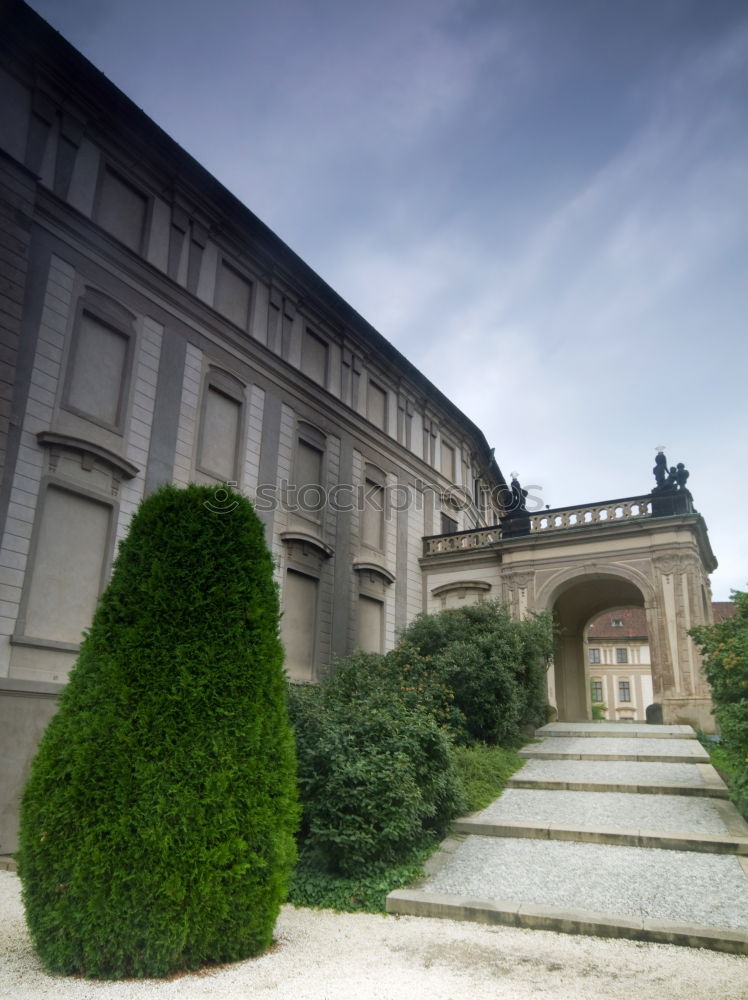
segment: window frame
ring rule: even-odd
[[[629,664],[628,648],[624,647],[616,647],[616,664]]]
[[[246,417],[246,398],[247,386],[233,375],[211,364],[204,374],[202,382],[194,467],[196,471],[218,482],[225,483],[240,483],[240,460],[243,453]],[[225,478],[222,474],[206,465],[202,461],[208,398],[212,390],[239,404],[233,473],[231,477]]]
[[[631,683],[629,679],[618,679],[618,702],[622,704],[632,704],[631,691]]]
[[[145,257],[147,249],[152,220],[154,199],[150,192],[137,181],[133,181],[126,170],[121,168],[119,164],[107,157],[102,157],[96,184],[92,219],[100,229],[119,244],[141,257]],[[143,197],[145,204],[142,229],[138,246],[134,247],[125,242],[102,223],[101,219],[104,197],[105,179],[107,173],[111,174],[126,187]]]
[[[253,305],[255,298],[255,281],[228,255],[219,251],[216,266],[216,275],[212,303],[213,310],[224,320],[247,335],[251,329]],[[232,272],[248,285],[248,295],[246,320],[244,324],[239,323],[220,309],[218,304],[219,288],[223,285],[222,278],[224,268]]]

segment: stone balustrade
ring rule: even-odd
[[[652,496],[642,495],[597,503],[544,510],[529,515],[530,534],[558,530],[564,530],[595,525],[605,525],[627,520],[652,516]],[[502,530],[500,524],[488,527],[442,535],[430,536],[423,538],[425,556],[487,548],[498,545],[502,539]]]

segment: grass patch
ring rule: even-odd
[[[509,778],[526,763],[514,749],[476,744],[471,746],[462,746],[453,748],[454,762],[458,777],[458,782],[465,799],[465,808],[467,812],[472,812],[485,808],[502,793]]]

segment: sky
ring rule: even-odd
[[[712,577],[714,600],[728,600],[732,589],[748,589],[748,392],[748,4],[740,0],[271,0],[32,0],[31,5],[276,233],[482,429],[505,475],[516,470],[524,486],[550,508],[649,493],[656,447],[664,444],[669,464],[685,462],[696,508],[704,515],[719,567]]]

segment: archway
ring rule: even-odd
[[[591,704],[584,653],[584,630],[588,623],[600,614],[610,609],[624,607],[645,608],[645,597],[641,589],[629,579],[612,573],[583,573],[572,577],[559,585],[548,604],[559,629],[554,651],[554,677],[559,721],[585,721],[591,718]]]

